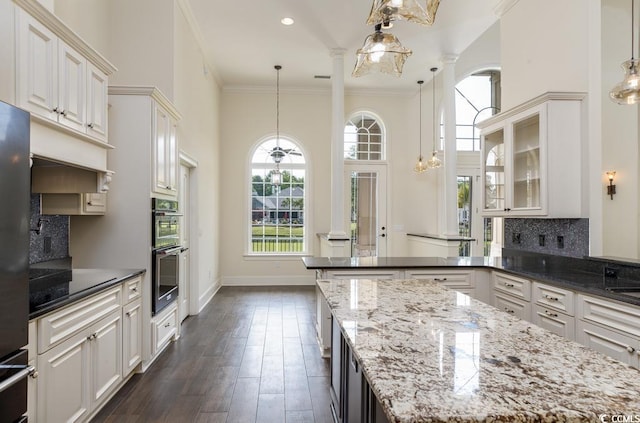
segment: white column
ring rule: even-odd
[[[457,206],[457,157],[456,134],[455,93],[455,63],[457,60],[457,56],[447,56],[442,58],[443,68],[442,74],[443,78],[443,102],[444,124],[444,178],[445,182],[444,193],[444,204],[445,222],[444,235],[449,236],[458,235]]]
[[[345,49],[333,49],[330,54],[333,59],[333,71],[331,79],[332,83],[332,122],[331,155],[331,228],[328,239],[343,239],[347,238],[344,226],[345,225],[344,212],[344,118],[344,57]]]

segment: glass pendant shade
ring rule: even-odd
[[[610,92],[610,98],[617,103],[623,105],[631,105],[640,102],[640,76],[638,73],[638,67],[640,63],[640,59],[632,59],[624,62],[621,66],[625,71],[625,76],[622,82],[616,85]]]
[[[373,70],[397,76],[401,76],[404,63],[407,57],[411,55],[412,51],[402,46],[397,38],[392,34],[381,32],[377,26],[376,32],[366,37],[363,47],[357,51],[357,61],[351,76],[358,77],[368,74]]]
[[[430,169],[435,169],[439,168],[443,165],[442,164],[441,160],[437,157],[437,151],[433,151],[432,153],[432,157],[427,161],[427,168]]]
[[[272,172],[271,177],[271,184],[275,186],[280,186],[282,182],[282,175],[278,167]]]
[[[372,8],[369,16],[367,20],[367,25],[372,25],[387,22],[401,20],[417,23],[423,25],[431,25],[435,22],[435,17],[439,4],[440,0],[427,0],[424,8],[417,0],[373,0]]]
[[[422,173],[426,171],[428,169],[427,164],[424,160],[422,155],[419,155],[418,160],[415,166],[414,167],[414,171],[418,173]]]

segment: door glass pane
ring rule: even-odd
[[[471,202],[472,184],[472,176],[458,176],[457,181],[458,190],[457,203],[459,236],[471,237],[471,230],[472,226],[471,215],[472,206]],[[459,247],[459,256],[470,256],[471,243],[468,241],[461,241]]]
[[[489,134],[484,137],[485,147],[484,151],[485,171],[484,210],[505,210],[505,180],[504,165],[505,161],[504,138],[504,134],[502,129]]]
[[[514,194],[513,203],[514,208],[531,208],[540,207],[540,148],[539,125],[539,116],[537,114],[515,124],[513,130],[514,154],[514,185],[513,190]]]
[[[351,189],[350,230],[351,252],[351,257],[364,256],[374,256],[378,255],[377,246],[377,232],[378,202],[377,198],[378,192],[378,175],[374,172],[351,172]]]

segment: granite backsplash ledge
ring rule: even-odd
[[[69,258],[69,234],[70,216],[45,215],[41,215],[41,198],[40,194],[32,194],[30,206],[30,237],[29,264],[33,264],[52,260]]]
[[[573,257],[583,257],[589,255],[589,219],[543,219],[521,218],[504,218],[504,247],[512,250],[516,250]]]

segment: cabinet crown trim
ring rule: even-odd
[[[178,121],[181,120],[182,116],[173,104],[157,87],[151,86],[122,86],[110,85],[108,89],[108,95],[127,95],[148,96],[150,97],[164,108],[172,117]]]
[[[476,123],[477,128],[482,129],[495,123],[500,122],[515,115],[551,100],[567,100],[580,101],[586,98],[587,94],[582,92],[548,92],[541,95],[521,104],[510,109],[492,116],[480,122]]]
[[[111,75],[117,71],[116,67],[97,51],[83,40],[80,36],[71,29],[55,15],[36,0],[13,0],[15,4],[19,6],[54,33],[58,37],[84,56],[88,60],[99,69],[107,75]]]

